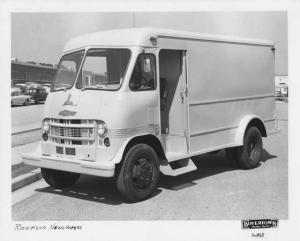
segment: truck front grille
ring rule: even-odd
[[[71,138],[75,137],[82,138],[90,139],[94,137],[94,128],[89,128],[67,127],[63,127],[51,126],[50,130],[50,134],[56,136]]]
[[[49,136],[51,141],[56,143],[70,145],[89,145],[93,144],[95,140],[95,136],[96,122],[93,120],[76,120],[54,119],[50,119],[50,131]]]

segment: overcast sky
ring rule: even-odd
[[[87,33],[108,29],[149,26],[168,28],[192,31],[203,33],[210,33],[253,38],[270,39],[276,44],[276,74],[287,74],[287,14],[284,12],[208,12],[186,13],[134,13],[125,12],[123,13],[12,13],[11,18],[11,56],[22,61],[28,61],[43,62],[55,64],[57,63],[64,45],[70,38]]]

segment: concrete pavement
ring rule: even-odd
[[[41,121],[43,112],[44,104],[40,104],[38,105],[23,106],[13,107],[11,109],[11,118],[12,124],[11,122],[12,130],[12,134],[18,132],[26,131],[31,129],[40,128],[41,126]]]
[[[39,140],[41,133],[40,129],[41,127],[42,116],[44,105],[38,104],[40,105],[20,106],[11,108],[11,118],[12,122],[11,125],[12,137],[12,141],[11,146],[14,147],[20,145],[22,145]]]

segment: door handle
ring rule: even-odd
[[[184,101],[184,94],[185,96],[184,91],[181,91],[180,94],[181,99],[181,103],[185,102]]]

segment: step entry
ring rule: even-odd
[[[167,165],[162,165],[160,166],[160,170],[163,174],[171,176],[176,176],[193,171],[197,170],[197,168],[191,158],[186,158],[180,160],[171,162]]]

